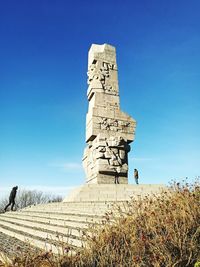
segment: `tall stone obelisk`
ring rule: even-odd
[[[118,76],[115,47],[107,44],[101,45],[93,44],[89,50],[88,67],[88,89],[87,94],[89,103],[88,112],[86,118],[86,140],[87,146],[84,151],[83,164],[86,175],[86,183],[72,190],[68,196],[62,201],[67,202],[98,202],[107,201],[105,202],[128,201],[131,197],[144,196],[151,193],[157,194],[163,187],[163,185],[138,185],[128,184],[128,153],[130,150],[130,143],[134,141],[136,124],[135,120],[120,110]]]
[[[86,121],[86,140],[87,146],[84,152],[83,163],[86,175],[86,182],[94,184],[113,184],[117,181],[121,184],[128,184],[128,153],[130,150],[130,144],[134,139],[135,133],[136,121],[128,115],[120,110],[120,105],[118,79],[118,72],[117,68],[115,47],[107,44],[99,45],[93,44],[89,50],[88,63],[88,89],[87,94],[89,105]]]

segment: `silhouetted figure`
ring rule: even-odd
[[[119,184],[119,174],[121,170],[121,168],[119,165],[116,169],[115,179],[114,183],[117,184]]]
[[[13,208],[15,204],[15,199],[18,187],[19,186],[16,186],[12,188],[9,198],[9,202],[7,206],[6,206],[4,210],[6,213],[7,208],[11,205],[11,209],[13,212]]]
[[[119,184],[119,177],[117,173],[115,176],[115,181],[114,182],[115,184]]]
[[[136,184],[139,184],[138,179],[139,179],[138,170],[136,169],[134,169],[134,176]]]

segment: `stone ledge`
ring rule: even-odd
[[[166,186],[162,184],[144,184],[139,185],[119,184],[86,184],[84,185],[76,188],[62,201],[65,202],[85,202],[92,201],[90,202],[113,201],[127,201],[131,199],[131,197],[145,196],[151,194],[156,194],[162,191],[163,190],[167,190]]]

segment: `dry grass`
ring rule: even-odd
[[[83,237],[87,239],[87,248],[81,250],[75,255],[70,255],[66,250],[66,255],[57,257],[52,254],[47,252],[39,255],[25,255],[12,261],[12,265],[8,264],[7,266],[24,266],[28,267],[49,266],[71,267],[76,266],[93,267],[97,266],[106,267],[111,266],[126,267],[179,267],[192,266],[199,267],[200,253],[200,190],[199,181],[191,185],[186,184],[174,184],[169,192],[164,192],[160,195],[156,197],[147,197],[144,199],[133,200],[127,203],[123,209],[119,207],[114,211],[106,214],[106,219],[103,226],[97,226],[91,229],[92,235]]]
[[[91,261],[97,261],[99,266],[161,266],[165,267],[180,266],[194,266],[194,264],[200,256],[200,189],[197,183],[193,185],[186,185],[174,184],[171,192],[164,192],[155,199],[148,197],[142,200],[134,200],[128,203],[125,213],[119,209],[120,218],[116,219],[114,223],[107,223],[97,234],[90,243]],[[112,214],[107,217],[109,221]]]

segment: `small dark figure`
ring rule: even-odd
[[[119,184],[119,177],[117,173],[115,176],[115,184]]]
[[[19,186],[16,186],[12,188],[9,198],[9,202],[7,206],[6,206],[4,210],[6,213],[7,208],[11,205],[11,209],[13,212],[13,208],[15,204],[15,199],[18,187]]]
[[[116,169],[115,179],[114,183],[117,184],[119,184],[119,174],[121,170],[121,168],[119,165]]]
[[[139,184],[138,179],[139,179],[138,170],[136,169],[134,169],[134,176],[136,184]]]

